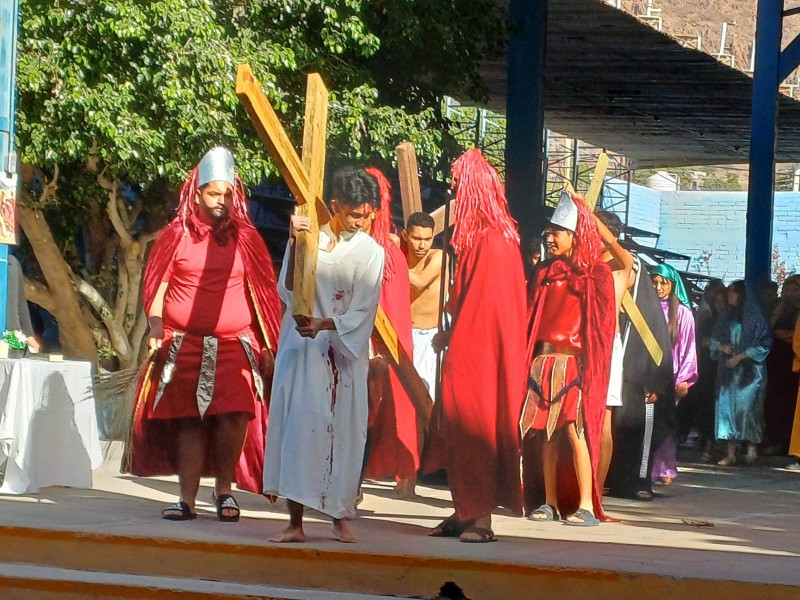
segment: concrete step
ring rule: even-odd
[[[0,563],[0,595],[5,600],[28,600],[32,598],[44,600],[76,600],[86,598],[97,600],[122,598],[167,600],[173,598],[207,600],[371,600],[402,599],[403,597],[289,588],[209,580],[135,575],[120,573],[86,571],[11,563]]]

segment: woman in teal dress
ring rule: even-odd
[[[761,307],[756,293],[741,280],[731,284],[727,291],[728,301],[727,311],[719,317],[713,332],[710,347],[711,357],[718,361],[717,382],[716,438],[727,441],[727,454],[718,464],[722,466],[730,466],[736,464],[736,450],[740,442],[747,442],[746,464],[753,464],[757,459],[756,447],[762,440],[764,425],[764,402],[767,379],[765,360],[772,345],[772,334],[770,325]]]

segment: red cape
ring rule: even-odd
[[[168,420],[149,420],[145,418],[147,401],[153,396],[148,390],[158,384],[150,378],[159,370],[145,367],[136,391],[133,421],[132,442],[127,446],[121,471],[140,476],[168,475],[177,473],[177,464],[173,444],[162,442],[175,440],[174,425]],[[271,258],[262,237],[252,225],[239,222],[236,235],[237,246],[244,264],[249,296],[260,322],[253,328],[261,338],[262,347],[270,347],[275,353],[280,329],[281,307]],[[236,469],[235,480],[239,488],[256,493],[262,493],[265,440],[268,420],[268,397],[265,402],[255,401],[255,418],[249,421],[244,448]],[[151,249],[143,281],[143,302],[145,311],[149,311],[157,290],[183,236],[192,234],[185,231],[179,219],[175,219],[162,231]],[[206,461],[205,475],[213,475],[213,464],[209,456]],[[264,381],[264,394],[269,395],[270,381]]]
[[[443,362],[441,395],[434,407],[424,468],[429,472],[442,468],[446,469],[457,517],[460,521],[471,521],[502,506],[517,514],[522,514],[519,422],[527,378],[528,359],[525,334],[526,304],[525,282],[519,244],[505,238],[499,230],[488,230],[459,257],[455,281],[450,291],[449,312],[454,317],[449,346]]]
[[[371,447],[365,476],[371,478],[395,477],[399,480],[416,475],[420,465],[418,443],[417,412],[393,366],[389,363],[388,376],[384,384],[382,398],[373,426],[370,431]],[[410,286],[407,268],[394,268],[390,277],[383,282],[379,302],[397,332],[399,342],[410,358],[413,354],[412,324],[410,306]],[[405,256],[399,247],[391,243],[385,247],[388,262],[390,253],[393,264],[402,267],[406,264]]]
[[[615,300],[613,280],[609,266],[601,261],[594,264],[588,272],[580,272],[565,260],[545,261],[535,273],[530,287],[531,295],[529,321],[528,356],[533,356],[543,305],[544,279],[549,278],[566,278],[570,280],[570,286],[579,292],[584,319],[581,328],[584,360],[580,361],[582,405],[584,413],[585,429],[593,470],[593,501],[596,517],[607,520],[602,508],[602,491],[598,487],[596,479],[600,456],[600,444],[606,404],[612,347],[615,330]],[[570,514],[577,509],[579,502],[577,483],[570,450],[561,453],[559,464],[559,509],[562,514]],[[543,483],[525,475],[526,486],[531,485],[540,488],[535,491],[526,489],[526,499],[537,495],[543,502],[544,494]]]

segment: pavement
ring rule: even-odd
[[[500,541],[490,544],[468,544],[426,536],[427,531],[452,512],[449,492],[441,487],[419,486],[416,500],[401,500],[395,496],[392,482],[366,482],[358,519],[351,525],[360,543],[344,545],[331,539],[329,520],[312,512],[308,513],[307,544],[287,546],[268,543],[267,538],[283,528],[287,518],[283,501],[271,506],[264,498],[243,492],[236,493],[243,511],[240,523],[218,523],[211,502],[212,480],[203,480],[198,505],[199,519],[191,522],[167,522],[159,518],[162,507],[176,500],[176,478],[139,478],[118,473],[119,447],[111,446],[105,464],[94,472],[93,489],[49,488],[27,496],[0,496],[0,561],[92,571],[114,570],[134,575],[175,576],[187,572],[156,557],[141,566],[111,558],[116,548],[136,548],[138,553],[183,549],[200,569],[202,552],[208,552],[210,572],[218,565],[221,571],[208,577],[220,581],[330,589],[337,591],[433,597],[444,580],[452,577],[472,599],[507,597],[499,595],[533,580],[542,589],[595,590],[594,598],[619,597],[620,586],[629,584],[630,594],[651,590],[645,597],[675,597],[670,585],[682,584],[684,592],[703,593],[706,600],[737,590],[737,597],[790,598],[800,594],[800,473],[783,470],[789,459],[763,459],[758,466],[726,468],[682,462],[679,476],[671,486],[660,486],[652,503],[606,498],[606,512],[622,521],[591,528],[568,527],[558,523],[536,523],[498,511],[492,524]],[[230,550],[279,567],[266,574],[231,566],[219,557]],[[47,553],[39,549],[42,540],[49,540],[48,549],[63,544],[63,551]],[[336,564],[342,580],[322,572]],[[703,592],[701,582],[709,582],[714,593]],[[320,577],[309,573],[309,560]],[[681,458],[692,459],[686,450]]]

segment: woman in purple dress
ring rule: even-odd
[[[698,379],[697,360],[695,341],[695,324],[688,295],[678,272],[672,267],[666,264],[660,264],[651,269],[651,277],[661,304],[671,337],[676,406],[686,396],[689,389]],[[655,453],[651,475],[653,479],[669,486],[677,475],[677,443],[674,435],[664,440]]]

